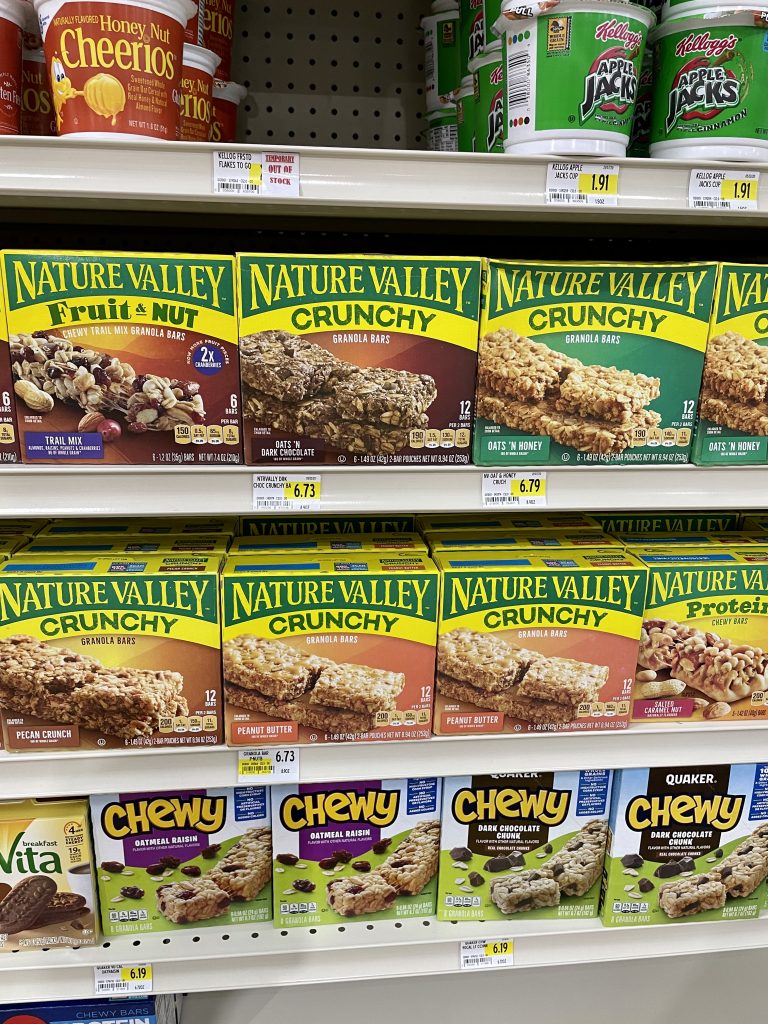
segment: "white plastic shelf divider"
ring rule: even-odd
[[[701,723],[684,727],[644,723],[620,731],[468,737],[434,737],[426,741],[308,745],[300,747],[300,778],[302,782],[347,781],[363,778],[398,778],[403,775],[426,776],[639,767],[687,764],[742,763],[765,761],[768,727],[758,724]],[[67,796],[80,793],[94,794],[124,791],[128,780],[133,791],[155,791],[182,784],[187,787],[230,786],[237,784],[238,751],[222,747],[196,748],[183,750],[70,752],[30,754],[0,753],[0,791],[4,799]]]
[[[0,987],[3,1003],[26,999],[75,999],[94,995],[94,965],[152,963],[155,993],[191,993],[449,973],[459,970],[459,942],[471,938],[514,938],[516,967],[541,967],[768,947],[766,919],[702,923],[696,922],[622,929],[602,928],[598,921],[551,922],[515,921],[452,924],[418,919],[404,921],[348,922],[337,927],[280,931],[269,922],[225,931],[205,928],[113,939],[104,948],[41,951],[0,956]]]
[[[0,139],[0,205],[54,208],[81,208],[95,216],[101,210],[165,210],[264,215],[267,211],[283,215],[333,217],[341,215],[376,220],[399,218],[470,220],[529,220],[574,218],[583,221],[606,221],[759,223],[768,218],[768,175],[762,175],[757,212],[728,213],[687,209],[691,163],[681,161],[618,159],[621,169],[617,207],[568,208],[545,203],[547,157],[428,153],[416,151],[299,147],[282,147],[301,154],[301,198],[239,198],[212,195],[212,153],[216,148],[275,152],[276,146],[255,147],[109,140],[95,144],[85,140],[8,137]],[[724,168],[724,163],[698,160],[696,167]]]

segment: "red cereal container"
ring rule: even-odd
[[[44,53],[42,49],[24,49],[22,67],[22,84],[21,133],[28,136],[56,136],[56,122]]]
[[[231,57],[233,37],[234,0],[204,0],[205,5],[203,39],[203,46],[211,50],[219,56],[221,61],[218,70],[218,75],[221,80],[226,81],[231,77]]]
[[[215,80],[213,87],[213,115],[211,137],[211,141],[218,142],[236,142],[239,105],[248,92],[244,87],[236,83]]]
[[[180,139],[185,141],[209,142],[211,135],[213,96],[213,78],[219,62],[218,56],[208,49],[185,43],[183,49],[183,60],[181,90]]]
[[[42,32],[58,134],[100,139],[131,138],[177,140],[179,130],[179,108],[184,30],[196,9],[190,0],[34,0]]]
[[[203,35],[205,11],[205,0],[197,0],[197,7],[194,14],[186,24],[183,42],[203,46]]]
[[[20,0],[0,0],[0,135],[18,135],[21,130],[22,53],[22,33],[27,17],[27,5]]]

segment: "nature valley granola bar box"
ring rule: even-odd
[[[235,539],[230,550],[233,555],[251,554],[260,555],[282,552],[300,552],[320,554],[330,554],[347,551],[413,551],[427,553],[427,544],[419,534],[411,532],[396,534],[346,534],[302,535],[288,537],[256,536]]]
[[[717,269],[717,264],[650,265],[525,263],[488,262],[480,334],[474,462],[479,465],[550,465],[603,463],[688,463]]]
[[[25,557],[29,555],[41,556],[84,553],[93,555],[164,554],[187,553],[217,555],[222,558],[228,553],[228,538],[218,535],[197,536],[192,534],[174,535],[111,535],[107,534],[62,536],[39,536],[28,541],[21,549]]]
[[[220,534],[231,537],[236,531],[236,517],[172,517],[150,518],[130,517],[122,518],[100,517],[56,519],[42,527],[39,532],[44,536],[67,536],[79,534],[151,534],[155,535],[208,534]]]
[[[335,925],[356,919],[360,922],[434,916],[440,843],[441,778],[412,778],[404,779],[277,786],[273,788],[274,878],[274,921],[277,928]]]
[[[351,516],[329,515],[280,517],[274,516],[258,517],[248,516],[240,517],[238,533],[243,536],[290,536],[299,535],[359,533],[372,534],[408,532],[414,529],[414,516],[394,514],[383,516]]]
[[[468,464],[471,460],[471,440],[482,261],[472,258],[338,255],[326,256],[239,254],[238,263],[240,302],[240,344],[245,426],[245,457],[248,464],[360,464],[427,465]]]
[[[618,549],[563,550],[551,555],[529,551],[470,551],[459,554],[439,551],[434,557],[441,572],[441,604],[438,642],[434,731],[438,734],[460,734],[620,729],[627,727],[633,674],[644,605],[647,569],[626,551]]]
[[[222,789],[183,789],[147,794],[126,793],[91,797],[95,850],[99,873],[99,891],[103,933],[108,936],[172,931],[209,926],[224,927],[270,920],[272,915],[272,854],[270,810],[270,791],[268,787],[253,786]]]
[[[579,513],[554,512],[537,515],[527,515],[488,513],[439,514],[432,516],[418,516],[416,524],[421,533],[440,530],[460,531],[471,531],[477,529],[501,529],[525,531],[574,530],[601,530],[601,526],[595,517]]]
[[[94,946],[97,938],[95,919],[96,895],[94,883],[87,800],[26,800],[0,803],[0,952],[65,947]]]
[[[613,789],[608,850],[605,862],[601,918],[605,926],[624,926],[673,923],[686,920],[707,921],[757,918],[768,906],[768,764],[742,764],[630,769],[617,772]]]
[[[550,919],[567,919],[597,916],[608,824],[612,772],[594,769],[577,772],[541,772],[449,778],[444,781],[444,792],[437,911],[439,920],[476,921],[504,920],[511,915]]]
[[[640,511],[633,513],[603,513],[595,512],[591,514],[605,532],[621,536],[628,533],[642,534],[665,533],[681,534],[702,532],[707,533],[728,532],[750,528],[742,524],[743,515],[739,512],[723,511],[712,511],[697,513],[685,512],[653,512]]]
[[[0,699],[6,748],[28,752],[67,748],[89,749],[212,745],[222,740],[221,667],[218,570],[222,558],[193,554],[104,557],[85,555],[18,556],[0,565]]]
[[[757,544],[733,548],[722,546],[689,550],[647,549],[634,552],[650,571],[632,702],[632,721],[656,720],[703,723],[721,721],[749,723],[768,718],[768,656],[765,651],[768,622],[768,552]]]
[[[529,531],[514,529],[492,529],[480,528],[474,531],[468,530],[441,530],[429,531],[426,536],[432,550],[436,552],[441,551],[508,549],[515,550],[546,548],[597,548],[622,547],[620,540],[596,530],[571,531],[561,530],[549,530]]]
[[[234,267],[232,257],[200,255],[4,251],[2,263],[16,407],[23,459],[28,463],[176,465],[238,464],[242,459]]]
[[[325,742],[337,740],[365,741],[427,739],[431,734],[438,591],[438,569],[424,553],[362,552],[342,556],[289,553],[229,556],[223,575],[223,647],[227,740],[232,745],[251,745],[257,742]]]

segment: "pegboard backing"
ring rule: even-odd
[[[406,149],[424,149],[424,123],[423,40],[419,20],[429,8],[428,0],[289,0],[288,4],[253,0],[236,1],[234,31],[233,78],[249,90],[242,109],[241,138],[249,144],[312,145]]]

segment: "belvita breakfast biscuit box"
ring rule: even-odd
[[[481,273],[480,259],[349,255],[325,256],[239,254],[238,261],[240,304],[240,347],[247,464],[331,464],[454,465],[470,463]]]
[[[444,791],[437,913],[440,920],[502,920],[514,914],[526,917],[564,919],[597,916],[608,824],[612,772],[594,769],[577,772],[541,772],[449,778],[444,781]]]
[[[95,945],[97,934],[95,919],[96,895],[94,883],[87,800],[26,800],[0,803],[0,952],[49,948]]]
[[[148,794],[125,793],[90,798],[103,932],[107,935],[122,935],[213,926],[223,927],[272,919],[272,854],[269,788],[256,786],[224,789],[178,790]]]
[[[747,465],[768,463],[768,273],[763,265],[742,265],[725,263],[721,268],[706,356],[693,460],[700,465]]]
[[[665,720],[694,723],[721,721],[748,723],[768,718],[768,655],[765,651],[768,621],[768,551],[756,543],[741,547],[717,547],[686,550],[648,549],[634,553],[650,570],[632,702],[633,721]]]
[[[64,748],[87,749],[212,745],[222,739],[219,583],[220,557],[191,554],[103,557],[88,555],[19,556],[0,566],[0,706],[7,749],[29,752]]]
[[[693,919],[700,921],[733,920],[758,917],[768,904],[768,764],[705,765],[621,770],[615,777],[611,810],[609,844],[605,862],[601,916],[604,926],[667,924]]]
[[[10,355],[23,461],[28,463],[74,464],[205,465],[236,464],[242,461],[234,259],[224,256],[4,251],[2,261]]]
[[[474,462],[479,465],[542,465],[686,463],[689,459],[717,269],[717,264],[652,265],[521,263],[490,261],[487,269],[480,333]]]
[[[558,551],[548,555],[533,551],[436,553],[435,560],[441,572],[441,607],[438,636],[434,731],[438,734],[512,733],[626,728],[645,596],[647,568],[625,550],[607,549]]]
[[[436,778],[409,778],[400,780],[307,784],[272,788],[272,814],[274,841],[274,919],[276,928],[340,925],[347,919],[366,921],[434,916],[440,843],[441,780]]]
[[[261,742],[359,740],[367,741],[425,739],[431,735],[439,574],[433,562],[422,552],[356,552],[347,555],[284,554],[229,556],[223,573],[223,655],[227,742],[234,746]]]

